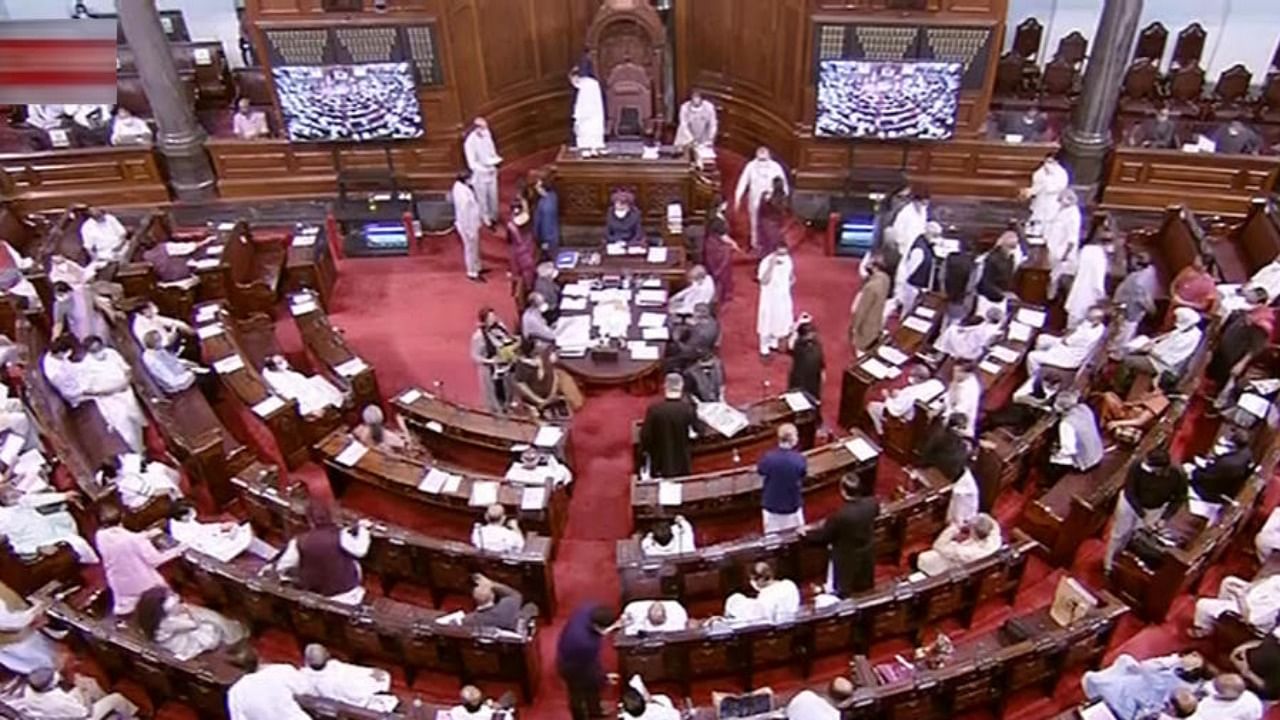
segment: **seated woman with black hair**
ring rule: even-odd
[[[514,380],[517,394],[521,402],[536,416],[543,419],[563,419],[569,415],[569,409],[560,385],[559,375],[555,370],[550,349],[546,343],[530,338],[525,338],[522,343],[520,356],[515,363]]]
[[[209,609],[185,603],[167,587],[157,586],[143,593],[139,601],[136,613],[138,625],[148,639],[159,645],[179,659],[185,661],[214,650],[235,645],[245,640],[249,636],[244,626]]]

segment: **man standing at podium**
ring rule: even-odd
[[[748,210],[751,233],[751,248],[756,251],[759,247],[758,214],[764,196],[772,191],[774,178],[782,178],[784,189],[790,192],[785,173],[781,165],[773,159],[768,148],[762,146],[757,149],[755,157],[744,166],[736,188],[734,205],[735,209],[740,206],[744,197],[748,198]]]
[[[673,145],[679,148],[693,147],[696,161],[700,167],[704,161],[715,160],[714,144],[718,129],[718,120],[716,108],[713,104],[705,102],[700,91],[693,89],[690,99],[681,105],[679,112],[679,123]]]
[[[497,219],[499,206],[498,183],[498,166],[503,160],[498,154],[485,117],[478,117],[474,119],[472,128],[464,140],[464,152],[467,164],[472,174],[472,184],[480,208],[482,219],[485,225],[492,227]]]
[[[570,82],[577,90],[573,113],[575,145],[583,157],[594,157],[604,153],[606,147],[605,140],[605,118],[603,96],[599,82],[594,78],[580,73],[579,69],[575,67],[569,74]]]

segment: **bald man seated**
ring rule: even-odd
[[[380,712],[390,712],[400,703],[399,698],[389,693],[391,678],[387,671],[348,663],[332,658],[324,645],[312,643],[304,648],[304,664],[301,670],[302,676],[311,689],[309,694]]]
[[[460,704],[451,708],[444,720],[491,720],[499,709],[508,709],[514,706],[516,698],[509,692],[504,694],[497,702],[485,698],[482,692],[478,687],[471,685],[465,685],[460,692]]]
[[[472,595],[477,609],[463,618],[462,622],[463,626],[484,627],[491,627],[515,632],[518,627],[524,601],[521,593],[507,585],[494,581],[479,573],[472,577],[475,584]]]
[[[843,677],[836,677],[829,685],[826,698],[810,690],[802,691],[793,697],[786,707],[786,719],[791,720],[840,720],[841,710],[849,704],[854,692],[854,686],[850,679]]]
[[[628,603],[623,610],[623,626],[625,635],[634,635],[642,633],[674,632],[686,629],[689,624],[688,612],[679,602],[672,600],[642,600]]]

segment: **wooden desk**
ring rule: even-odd
[[[514,457],[513,447],[532,445],[542,424],[526,418],[495,414],[457,404],[412,387],[397,396],[391,401],[408,426],[436,458],[480,472],[500,475],[505,474]],[[570,456],[568,427],[562,425],[563,435],[555,446],[548,448],[564,461]]]
[[[381,406],[381,399],[374,368],[359,357],[347,344],[340,331],[331,324],[321,302],[321,295],[310,290],[303,290],[290,296],[290,312],[305,349],[317,365],[325,369],[329,378],[342,390],[350,392],[357,411],[369,405]]]
[[[694,678],[738,676],[746,687],[752,687],[756,673],[767,668],[799,664],[802,676],[808,677],[814,660],[827,655],[866,651],[875,642],[906,635],[918,640],[922,631],[943,618],[970,614],[977,605],[996,596],[1011,600],[1020,582],[1028,555],[1038,544],[1017,533],[1010,542],[994,555],[949,570],[946,574],[915,579],[903,578],[819,610],[807,605],[785,622],[697,627],[673,632],[615,635],[614,645],[619,657],[619,671],[625,678],[637,673],[649,683],[668,681],[681,683],[687,695]]]
[[[909,358],[928,346],[936,336],[941,325],[945,300],[940,293],[929,292],[921,297],[912,315],[928,326],[928,330],[924,332],[901,323],[875,346],[844,370],[838,418],[839,425],[843,428],[859,427],[870,432],[874,431],[866,414],[867,395],[871,388],[881,381],[864,367],[867,358],[876,356],[881,346],[886,346],[897,350]]]
[[[632,516],[637,525],[682,514],[691,520],[711,516],[758,514],[763,480],[752,465],[692,476],[646,480],[633,476],[631,483]],[[858,430],[854,430],[852,436],[806,452],[808,472],[803,491],[809,493],[838,484],[845,475],[853,473],[862,476],[864,481],[873,483],[878,463],[878,446]],[[845,446],[845,441],[860,437],[877,451],[877,457],[860,462]],[[681,502],[677,505],[663,505],[659,500],[662,483],[677,483],[681,489]]]
[[[484,551],[466,543],[434,537],[369,517],[372,543],[369,555],[362,560],[362,566],[378,575],[385,594],[395,582],[405,581],[428,588],[438,606],[446,596],[469,596],[474,584],[470,577],[477,572],[519,590],[526,601],[537,604],[545,618],[550,618],[556,612],[554,578],[551,568],[553,553],[552,538],[528,532],[524,548],[518,552],[498,553]],[[238,474],[233,480],[247,509],[250,521],[259,533],[284,539],[294,537],[307,529],[305,485],[298,483],[283,492],[278,490],[278,474],[274,467],[256,464]],[[337,519],[341,525],[352,525],[365,517],[348,509],[338,508]]]
[[[34,556],[17,554],[8,537],[0,531],[0,581],[24,598],[53,581],[59,584],[72,584],[80,580],[80,562],[78,556],[68,543],[63,542],[42,546]]]
[[[666,246],[667,259],[660,263],[649,263],[644,255],[607,255],[604,246],[578,248],[579,260],[573,267],[559,268],[557,281],[563,284],[573,283],[581,279],[595,279],[607,276],[624,276],[657,277],[665,281],[665,288],[674,293],[685,286],[688,261],[685,247]]]
[[[813,407],[800,413],[792,410],[782,395],[771,398],[767,398],[741,409],[747,416],[749,425],[729,439],[699,423],[697,437],[691,440],[694,473],[704,473],[727,468],[753,467],[760,457],[777,443],[777,428],[784,423],[794,424],[798,428],[800,440],[798,450],[813,448],[821,410],[814,398],[809,398]],[[640,442],[641,421],[634,421],[632,429],[633,453],[633,472],[638,474],[644,463],[644,452]]]
[[[322,224],[311,242],[304,236],[295,235],[291,238],[287,247],[285,264],[281,281],[281,288],[284,293],[297,293],[305,289],[313,290],[318,296],[321,307],[328,312],[337,276],[337,268],[332,254],[325,227]]]
[[[745,587],[748,566],[759,559],[773,562],[779,576],[793,579],[799,584],[824,581],[828,570],[829,550],[797,533],[786,532],[764,536],[754,536],[700,547],[693,553],[663,556],[645,556],[636,537],[617,541],[616,555],[624,602],[642,599],[673,598],[685,603],[694,600],[726,597],[734,588]],[[904,496],[882,501],[875,523],[874,549],[878,560],[895,563],[906,549],[931,542],[944,526],[951,486],[936,470],[925,474],[919,485]],[[816,532],[823,520],[808,523],[809,530]]]
[[[598,158],[584,159],[568,147],[562,146],[552,166],[560,198],[561,222],[566,225],[601,226],[611,205],[611,194],[617,189],[624,188],[635,194],[636,206],[642,211],[646,232],[656,234],[659,223],[665,223],[668,204],[679,203],[684,207],[684,223],[701,222],[711,198],[710,184],[698,179],[698,172],[688,152],[653,160],[615,155]]]
[[[1280,209],[1274,201],[1264,198],[1255,198],[1250,202],[1248,213],[1242,222],[1224,231],[1217,230],[1209,236],[1206,248],[1212,253],[1224,280],[1231,283],[1244,283],[1256,272],[1274,260],[1280,252]]]
[[[12,201],[19,212],[26,213],[63,208],[78,203],[100,206],[152,206],[169,204],[170,196],[153,148],[148,147],[103,147],[55,150],[43,152],[0,155],[0,195]]]
[[[1183,204],[1197,212],[1244,216],[1253,198],[1267,195],[1275,190],[1280,164],[1275,157],[1246,155],[1224,155],[1212,153],[1188,153],[1177,150],[1163,150],[1121,146],[1113,150],[1102,197],[1102,207],[1112,209],[1159,210],[1173,204]]]
[[[341,497],[352,482],[362,483],[436,510],[445,510],[479,520],[488,504],[472,505],[472,489],[478,482],[498,483],[498,503],[507,508],[508,516],[518,518],[522,527],[557,538],[561,535],[567,515],[567,491],[546,485],[539,488],[545,493],[542,505],[525,509],[522,505],[528,491],[539,487],[505,480],[502,476],[484,476],[441,463],[427,463],[370,448],[353,466],[343,464],[336,459],[355,439],[350,433],[339,429],[316,444],[313,449],[316,460],[324,466],[336,497]],[[421,490],[419,486],[431,467],[462,477],[456,487],[436,493]]]
[[[634,302],[638,288],[632,288],[629,303],[631,318],[626,338],[618,339],[610,351],[598,352],[589,349],[582,357],[571,357],[562,352],[557,363],[585,385],[599,387],[624,386],[635,395],[651,395],[659,389],[661,372],[669,343],[657,340],[645,341],[640,323],[645,314],[663,315],[664,326],[672,332],[673,319],[668,315],[666,305],[642,306]],[[632,341],[643,342],[657,351],[654,359],[633,359],[627,346]],[[561,318],[584,318],[589,323],[597,303],[587,297],[585,310],[561,310]],[[590,343],[602,342],[598,327],[592,325]],[[665,291],[667,286],[664,282],[660,289]],[[617,290],[620,283],[611,283]]]

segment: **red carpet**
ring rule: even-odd
[[[340,278],[331,315],[356,350],[375,367],[384,396],[411,386],[438,388],[448,397],[478,406],[482,400],[467,345],[479,307],[493,306],[514,326],[514,308],[505,278],[506,254],[504,239],[485,236],[484,260],[493,270],[486,285],[473,284],[464,279],[460,243],[453,235],[430,238],[424,251],[407,258],[343,260],[340,264]],[[573,422],[574,467],[577,483],[554,569],[561,613],[540,630],[541,671],[535,703],[520,712],[528,720],[560,720],[567,716],[564,688],[554,673],[554,644],[566,616],[585,602],[618,603],[613,543],[631,532],[627,503],[631,420],[641,417],[649,400],[615,392],[595,392]],[[855,260],[823,257],[816,237],[797,226],[791,234],[797,265],[796,309],[814,315],[825,344],[828,372],[823,396],[827,421],[834,424],[841,370],[850,359],[844,331],[858,280]],[[730,402],[743,403],[783,390],[789,361],[782,356],[763,363],[756,353],[754,264],[744,258],[737,268],[737,298],[723,310],[723,352]],[[1179,602],[1169,623],[1145,627],[1133,618],[1122,622],[1108,659],[1121,651],[1144,657],[1184,647],[1183,630],[1190,618],[1190,598]],[[1047,605],[1062,573],[1033,558],[1013,608],[994,605],[979,609],[973,626],[977,630],[993,628],[1012,612]],[[354,508],[433,533],[462,538],[470,525],[469,517],[443,525],[377,493],[354,490],[343,502]],[[1019,696],[1011,699],[1004,717],[1025,720],[1047,718],[1081,699],[1078,671],[1062,678],[1053,697]],[[812,678],[800,679],[791,668],[761,675],[760,682],[785,692],[805,684],[816,685],[844,671],[848,658],[838,657],[819,663]],[[1101,539],[1085,544],[1071,571],[1094,586],[1101,584]],[[260,638],[258,645],[269,659],[296,662],[300,651],[294,638],[274,631]],[[412,689],[437,699],[451,700],[457,689],[455,678],[421,677]],[[1013,493],[1000,499],[995,512],[1006,529],[1015,521],[1026,498]],[[317,467],[307,466],[291,475],[326,493],[328,484]],[[734,682],[697,685],[693,702],[706,705],[711,689],[733,690]],[[285,351],[297,351],[299,343],[287,321],[277,330]],[[876,656],[910,650],[905,641],[874,648]],[[893,463],[883,464],[880,488],[887,490],[893,483]],[[741,162],[722,168],[726,187],[732,188]],[[160,716],[190,718],[189,711],[169,704]],[[966,630],[949,623],[941,628],[962,640]],[[1214,590],[1220,573],[1215,568],[1205,588]],[[739,218],[737,238],[745,241],[745,218]],[[506,172],[504,186],[510,188],[516,172]],[[894,568],[880,568],[884,580],[894,575]],[[258,438],[263,437],[260,428],[242,427]],[[821,517],[824,509],[812,506],[810,516]],[[395,590],[396,595],[416,596],[411,590]],[[1181,439],[1198,433],[1190,428]]]

